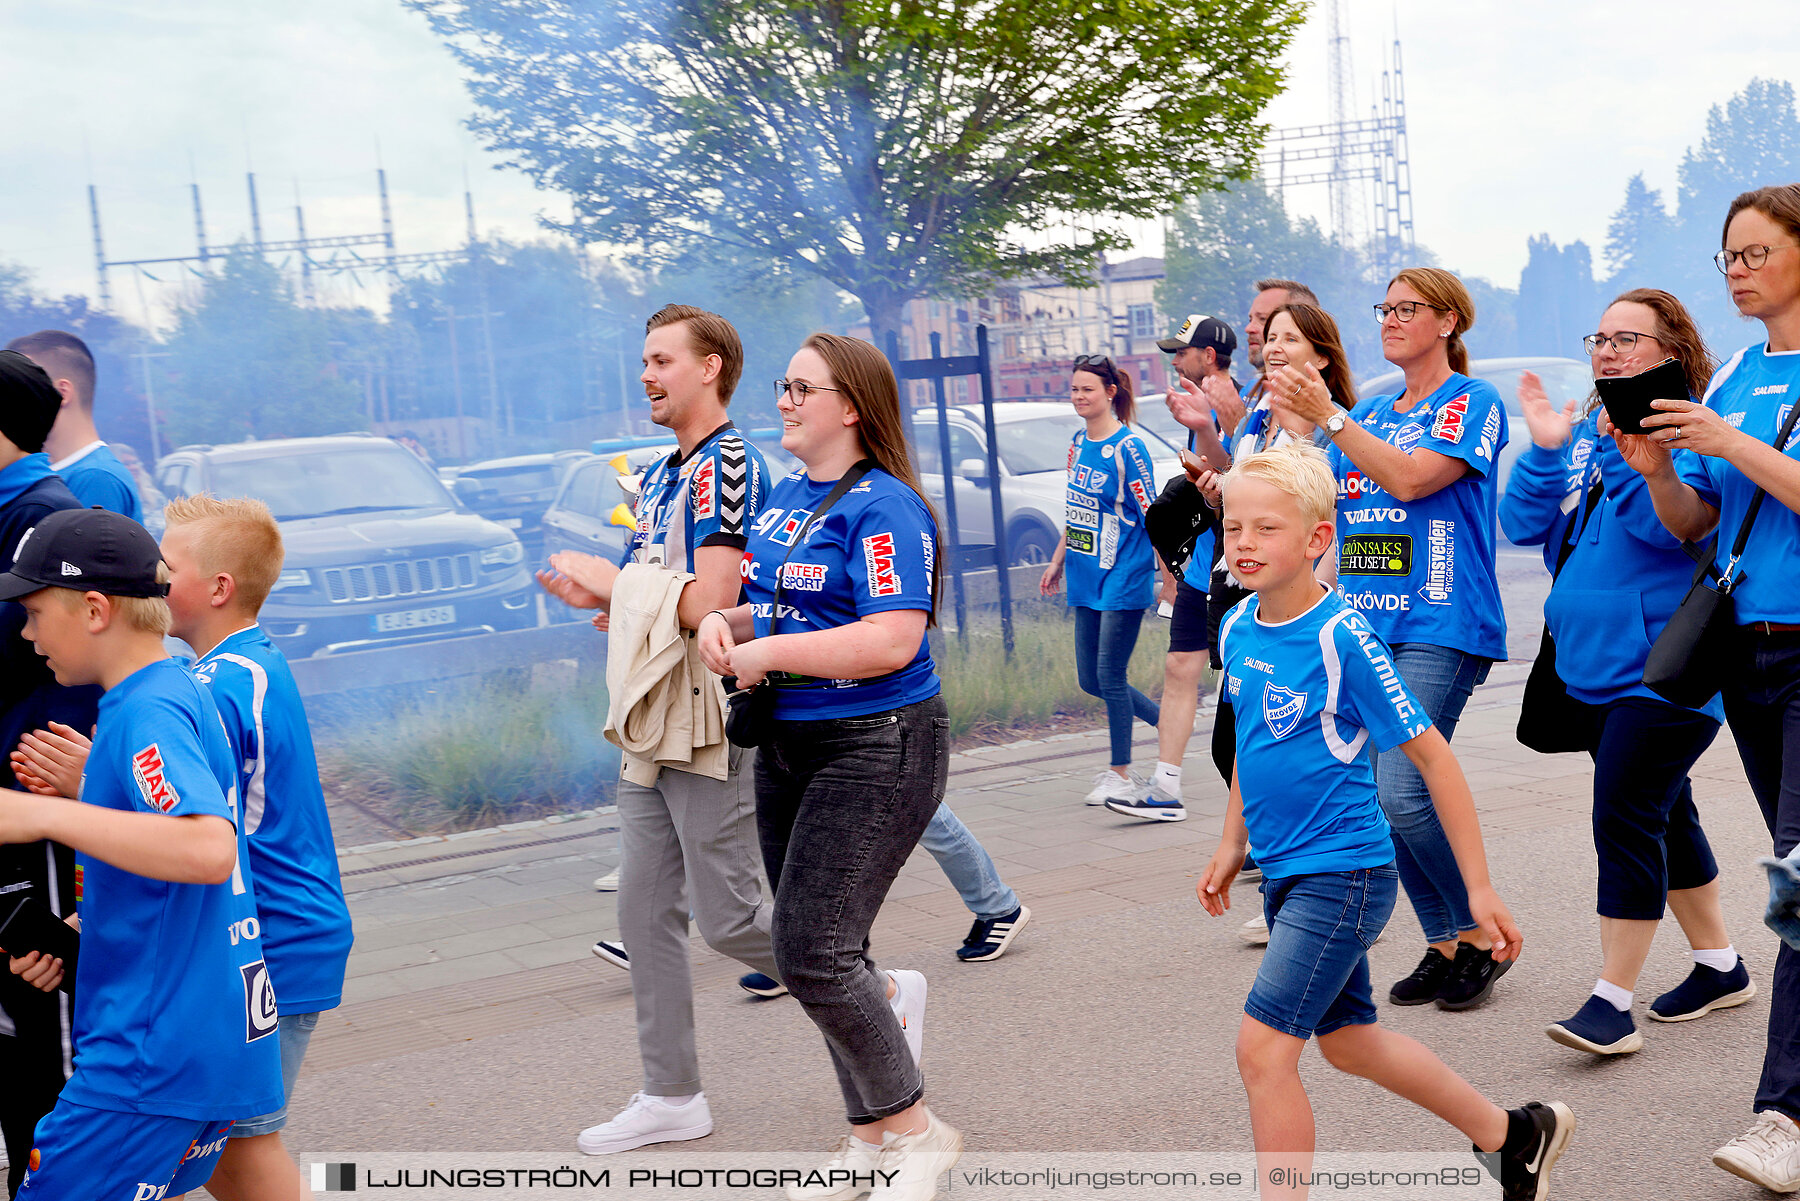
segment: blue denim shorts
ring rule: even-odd
[[[1392,915],[1398,892],[1398,874],[1394,863],[1375,868],[1268,879],[1263,883],[1264,913],[1271,934],[1266,952],[1244,1007],[1247,1015],[1272,1028],[1302,1039],[1327,1034],[1345,1026],[1376,1023],[1367,953]]]
[[[231,1132],[231,1138],[253,1137],[279,1131],[286,1125],[289,1101],[313,1032],[320,1014],[282,1014],[278,1020],[278,1036],[284,1094],[282,1107],[272,1113],[234,1122]]]

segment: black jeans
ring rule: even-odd
[[[1699,819],[1687,773],[1716,736],[1719,726],[1710,716],[1660,700],[1629,696],[1600,708],[1598,742],[1591,752],[1595,765],[1592,825],[1598,860],[1597,913],[1606,918],[1657,921],[1664,915],[1668,891],[1701,887],[1717,877],[1717,866]]]
[[[1751,785],[1773,839],[1775,856],[1786,857],[1800,841],[1800,634],[1757,635],[1743,632],[1743,650],[1723,692],[1726,715]],[[1773,1109],[1800,1121],[1800,953],[1781,943],[1776,958],[1764,1066],[1755,1101],[1755,1110]]]
[[[780,978],[824,1036],[852,1125],[865,1125],[904,1111],[923,1098],[924,1082],[886,997],[887,979],[868,954],[870,928],[893,883],[945,795],[949,741],[947,709],[940,695],[902,708],[853,718],[777,722],[773,739],[762,747],[756,763],[757,821],[765,865],[774,893],[771,939]]]

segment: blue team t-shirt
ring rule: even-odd
[[[1800,588],[1795,587],[1795,565],[1800,563],[1800,516],[1771,495],[1762,502],[1745,547],[1733,593],[1739,624],[1757,622],[1800,623]],[[1772,446],[1794,403],[1800,400],[1800,351],[1771,353],[1761,344],[1741,349],[1712,378],[1703,401],[1733,427]],[[1719,512],[1715,565],[1724,568],[1757,486],[1738,468],[1720,457],[1694,454],[1677,458],[1678,476]],[[1800,431],[1795,431],[1782,451],[1790,458],[1800,458]]]
[[[338,1007],[353,933],[338,869],[336,850],[304,707],[288,662],[258,625],[230,634],[192,668],[196,678],[206,685],[223,718],[235,762],[264,949],[282,1015],[315,1013]]]
[[[1145,609],[1155,598],[1155,555],[1144,526],[1144,516],[1157,492],[1149,451],[1141,435],[1123,425],[1105,440],[1091,440],[1083,430],[1075,433],[1068,453],[1065,530],[1065,567],[1068,605],[1099,610]]]
[[[837,483],[813,481],[801,468],[777,483],[752,526],[742,570],[757,637],[839,628],[875,612],[931,609],[933,565],[936,557],[936,525],[929,507],[910,487],[883,470],[874,467],[809,528],[805,541],[795,546],[801,528]],[[941,690],[925,637],[908,665],[885,676],[851,680],[819,680],[779,687],[774,716],[790,721],[861,716],[913,704],[936,695]],[[771,613],[776,571],[783,574],[781,614]]]
[[[1368,743],[1385,752],[1426,731],[1431,720],[1398,674],[1387,646],[1362,616],[1335,593],[1325,593],[1308,612],[1280,624],[1265,623],[1258,615],[1259,596],[1251,595],[1232,609],[1220,627],[1225,694],[1236,712],[1236,769],[1248,839],[1269,877],[1359,870],[1388,864],[1394,857],[1390,828],[1379,805]]]
[[[1496,576],[1497,489],[1493,464],[1509,437],[1506,410],[1496,387],[1485,381],[1454,373],[1442,386],[1403,415],[1393,408],[1404,391],[1358,403],[1353,417],[1366,431],[1407,453],[1423,448],[1463,461],[1468,469],[1459,479],[1430,495],[1403,504],[1362,473],[1339,446],[1329,451],[1338,481],[1338,580],[1346,598],[1389,644],[1415,642],[1452,648],[1493,661],[1506,659],[1505,618]]]
[[[104,694],[81,788],[81,801],[118,811],[223,817],[238,827],[238,864],[231,878],[220,884],[175,883],[142,877],[78,852],[82,926],[73,1018],[76,1062],[62,1097],[89,1108],[204,1121],[262,1115],[280,1108],[283,1097],[275,996],[265,961],[252,890],[254,877],[237,812],[236,771],[219,712],[201,684],[172,659],[141,668]]]
[[[59,461],[53,468],[77,498],[87,507],[99,507],[141,521],[142,513],[136,481],[129,470],[105,443],[100,443],[74,457]]]
[[[761,508],[768,490],[766,462],[729,422],[708,436],[685,458],[676,452],[647,469],[641,482],[636,507],[637,523],[630,556],[640,562],[659,562],[681,571],[692,571],[692,551],[703,546],[723,545],[744,548],[750,523]]]

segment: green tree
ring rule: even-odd
[[[569,0],[403,0],[428,18],[466,68],[479,111],[472,128],[541,185],[573,196],[579,237],[640,247],[647,261],[693,269],[720,258],[817,276],[860,299],[876,331],[895,330],[903,303],[921,295],[971,295],[1001,279],[1046,272],[1071,281],[1090,278],[1098,252],[1125,248],[1129,239],[1109,219],[1164,213],[1172,197],[1191,195],[1248,172],[1264,132],[1257,117],[1281,84],[1280,57],[1304,18],[1304,0],[849,0],[619,0],[595,6]],[[1090,232],[1064,233],[1078,218]]]
[[[315,435],[365,428],[364,389],[340,367],[338,349],[369,333],[377,320],[366,311],[330,312],[299,307],[280,272],[249,248],[240,245],[228,254],[220,271],[207,280],[197,300],[179,313],[176,329],[167,341],[168,392],[159,386],[158,397],[172,443]]]
[[[96,310],[85,296],[69,294],[56,299],[39,293],[28,270],[16,264],[0,262],[0,346],[16,337],[48,328],[63,329],[83,338],[95,356],[97,383],[94,415],[103,437],[132,446],[149,457],[148,418],[141,391],[141,365],[129,356],[145,344],[146,334],[113,315]]]
[[[1659,286],[1657,281],[1663,274],[1674,243],[1675,228],[1659,190],[1648,188],[1640,172],[1628,182],[1624,201],[1609,222],[1605,253],[1612,273],[1608,281],[1609,288],[1617,292],[1634,287]]]
[[[1528,239],[1528,261],[1521,273],[1518,295],[1517,338],[1522,354],[1567,356],[1576,353],[1580,337],[1592,331],[1602,309],[1599,291],[1592,274],[1591,251],[1579,240],[1560,248],[1547,233]]]

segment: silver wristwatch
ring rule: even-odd
[[[1348,415],[1340,411],[1327,418],[1323,424],[1329,435],[1334,438],[1345,428],[1348,422]]]

